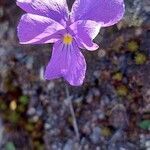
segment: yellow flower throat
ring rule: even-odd
[[[63,38],[63,42],[68,45],[72,43],[73,39],[71,35],[69,34],[65,34]]]

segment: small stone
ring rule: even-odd
[[[44,67],[41,67],[40,70],[40,75],[39,73],[40,79],[42,81],[46,80],[44,78]]]
[[[92,94],[88,94],[86,98],[87,103],[91,103],[93,100],[93,95]]]
[[[94,71],[93,75],[98,79],[100,76],[100,71]]]
[[[33,64],[34,60],[33,57],[28,57],[27,60],[26,66],[28,69],[32,69],[33,68]]]
[[[84,150],[89,150],[89,145],[87,143],[84,147]]]
[[[68,140],[65,145],[63,149],[64,150],[72,150],[73,148],[73,144],[74,144],[72,140]]]
[[[106,55],[106,51],[104,49],[100,49],[98,52],[98,56],[101,58],[105,57]]]
[[[96,150],[100,150],[102,149],[98,146],[97,145]]]
[[[126,148],[122,147],[121,146],[119,150],[128,150]]]
[[[38,122],[39,118],[39,116],[34,116],[32,119],[33,122]]]
[[[110,103],[110,99],[107,95],[103,95],[101,98],[101,106],[104,107],[105,105],[109,105]]]
[[[88,135],[89,133],[90,135],[91,130],[88,123],[86,123],[82,129],[82,131],[83,133]]]
[[[135,34],[136,36],[140,36],[141,35],[143,31],[142,28],[138,28],[137,30],[136,28]]]
[[[103,118],[104,120],[105,116],[103,112],[101,112],[98,116],[98,118],[102,120]]]
[[[100,137],[101,129],[99,127],[95,127],[93,130],[92,134],[90,136],[91,141],[95,144],[96,144],[100,141]]]
[[[31,116],[35,114],[36,113],[36,109],[32,107],[33,108],[29,108],[29,111],[28,109],[27,114]]]
[[[14,110],[12,111],[16,110],[17,106],[17,104],[15,100],[13,100],[12,102],[11,100],[10,106],[9,106],[11,110]]]
[[[145,142],[145,146],[148,148],[150,148],[150,140]]]
[[[52,81],[50,81],[47,86],[48,90],[51,91],[55,86],[54,82]]]
[[[93,95],[98,97],[99,95],[100,97],[100,90],[96,89],[98,88],[93,88]]]
[[[52,147],[53,150],[57,150],[58,148],[56,144],[53,144]]]

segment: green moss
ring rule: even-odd
[[[137,42],[135,41],[130,41],[127,46],[129,51],[134,52],[138,50],[139,46]]]
[[[9,113],[9,115],[8,120],[13,123],[17,123],[18,122],[20,118],[20,114],[14,111],[14,112]]]
[[[25,106],[23,105],[19,105],[17,108],[17,110],[21,113],[25,112]]]
[[[113,77],[114,80],[121,81],[123,77],[123,76],[121,72],[118,72],[114,74]]]
[[[7,106],[4,102],[0,101],[0,110],[4,111],[5,110],[7,109]]]
[[[137,65],[141,65],[145,63],[147,58],[146,59],[146,55],[143,53],[137,53],[135,57],[135,62]]]
[[[16,150],[15,146],[12,142],[8,142],[7,144],[6,142],[5,149],[6,150]]]
[[[146,130],[150,129],[150,120],[145,120],[141,122],[140,121],[139,127]]]
[[[128,92],[128,88],[126,86],[122,85],[120,86],[118,86],[117,89],[117,94],[120,96],[127,96]]]
[[[40,141],[35,141],[34,144],[35,149],[38,150],[44,150],[44,145],[39,142]]]
[[[23,105],[27,105],[29,103],[29,99],[28,96],[23,95],[23,96],[20,97],[19,102]]]
[[[105,127],[103,127],[101,133],[102,136],[106,137],[110,137],[112,133],[111,132],[109,128]]]
[[[25,127],[27,131],[32,132],[34,129],[34,124],[30,123],[28,123],[28,125],[27,123]]]

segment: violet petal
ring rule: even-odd
[[[98,34],[100,30],[101,25],[99,25],[101,24],[94,21],[88,20],[80,20],[78,21],[77,21],[70,26],[70,28],[74,35],[77,43],[80,48],[85,49],[92,51],[97,49],[100,47],[97,44],[92,42],[92,41]]]
[[[52,56],[46,68],[45,75],[45,79],[49,80],[58,78],[62,77],[69,82],[70,85],[77,86],[82,85],[83,81],[85,77],[86,67],[86,63],[84,57],[74,42],[73,43],[69,45],[65,45],[62,41],[59,41],[54,44],[54,45],[52,53]]]
[[[19,40],[21,44],[28,44],[32,43],[37,44],[48,43],[52,43],[58,40],[58,37],[53,35],[56,33],[60,30],[64,29],[64,27],[60,24],[53,20],[49,18],[32,14],[24,14],[21,19],[17,29],[18,29],[18,34]],[[48,39],[45,39],[46,38]]]
[[[19,7],[28,13],[36,14],[41,16],[45,16],[50,18],[62,24],[63,25],[67,24],[66,23],[67,18],[68,20],[68,7],[66,1],[67,0],[17,0],[17,2],[16,2]]]
[[[93,20],[97,22],[101,22],[103,23],[102,26],[104,27],[113,25],[117,23],[123,16],[125,9],[124,5],[124,1],[122,0],[76,0],[74,4],[73,5],[71,13],[71,18],[72,22],[79,20]]]

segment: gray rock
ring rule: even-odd
[[[91,133],[90,138],[92,142],[92,143],[96,144],[100,142],[100,137],[101,129],[99,127],[95,127],[93,130],[92,135]]]

